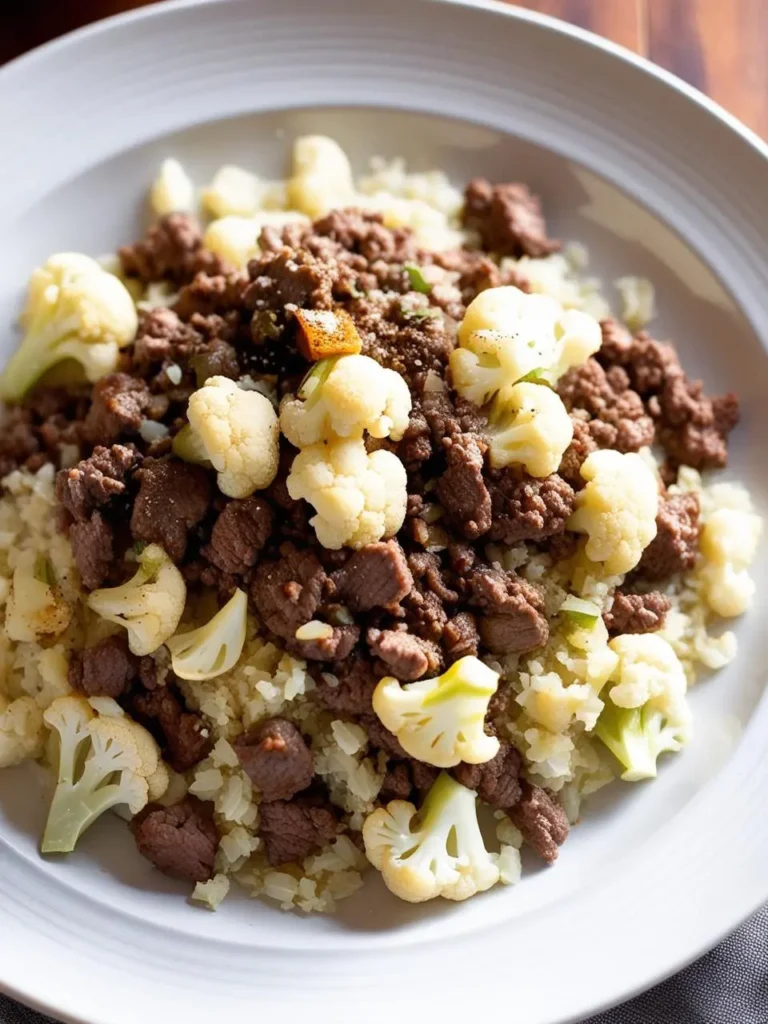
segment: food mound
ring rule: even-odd
[[[374,163],[371,175],[355,181],[345,153],[330,138],[306,137],[295,142],[291,178],[276,184],[229,165],[199,194],[179,162],[166,160],[150,193],[155,220],[142,240],[101,261],[71,251],[53,255],[33,272],[21,321],[23,338],[0,378],[6,410],[0,431],[0,768],[36,758],[50,769],[53,793],[41,845],[43,854],[70,854],[94,819],[118,807],[138,849],[158,870],[194,885],[193,898],[215,908],[235,881],[287,909],[328,910],[358,889],[369,864],[402,900],[459,899],[520,878],[522,845],[552,864],[587,795],[618,777],[629,783],[655,778],[659,757],[685,747],[692,730],[687,691],[699,668],[719,669],[735,656],[736,638],[718,624],[747,610],[754,588],[748,574],[762,526],[743,487],[703,475],[723,467],[739,410],[733,394],[712,397],[683,371],[674,347],[646,333],[654,299],[650,283],[629,276],[618,281],[622,316],[614,316],[585,270],[585,252],[550,239],[539,200],[524,184],[473,180],[460,195],[441,173],[408,174],[401,163]],[[491,834],[477,822],[480,804],[490,807]]]

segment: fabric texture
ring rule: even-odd
[[[628,1003],[590,1018],[582,1024],[768,1024],[768,907],[762,910],[718,947],[674,977]],[[0,1024],[55,1024],[50,1020],[0,995]]]

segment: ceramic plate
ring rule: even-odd
[[[766,147],[710,102],[658,69],[592,36],[506,6],[433,0],[220,0],[165,4],[86,29],[0,70],[0,223],[0,323],[9,326],[30,269],[50,252],[67,248],[100,253],[138,235],[146,187],[162,157],[174,153],[201,181],[223,162],[237,162],[274,176],[283,170],[290,138],[308,131],[336,136],[361,169],[371,155],[404,155],[417,170],[441,166],[459,183],[476,174],[526,180],[540,193],[556,234],[584,241],[607,280],[631,271],[656,281],[661,333],[675,338],[686,365],[713,389],[739,391],[745,411],[728,472],[746,481],[765,512],[768,482],[762,439],[768,436],[768,204]],[[659,980],[702,952],[768,897],[768,817],[758,812],[768,783],[768,706],[762,696],[768,646],[763,597],[739,628],[738,661],[694,692],[697,738],[687,753],[669,762],[654,785],[611,787],[590,807],[552,870],[528,869],[521,885],[460,904],[411,908],[388,897],[374,879],[336,917],[301,918],[245,899],[228,901],[216,915],[189,907],[177,888],[138,859],[118,820],[99,822],[69,862],[42,862],[35,851],[44,809],[34,775],[20,769],[0,773],[0,987],[58,1017],[95,1024],[184,1019],[185,1024],[208,1024],[213,1019],[295,1019],[310,1008],[313,1024],[349,1019],[453,1022],[499,1011],[516,1024],[550,1024],[580,1019]],[[765,558],[755,569],[760,595],[768,593]]]

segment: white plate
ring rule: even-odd
[[[146,186],[161,158],[173,152],[202,180],[221,162],[235,160],[277,174],[290,137],[308,130],[336,135],[360,165],[373,153],[405,155],[416,167],[444,166],[458,182],[480,172],[498,180],[520,177],[542,194],[555,231],[587,242],[607,279],[629,271],[654,277],[663,314],[658,326],[678,341],[685,361],[714,391],[732,387],[744,397],[745,419],[734,442],[733,474],[747,480],[764,510],[768,484],[762,447],[768,432],[768,282],[766,150],[758,140],[704,98],[648,64],[594,37],[509,7],[414,0],[221,0],[155,6],[60,40],[0,71],[0,223],[0,323],[8,325],[30,267],[54,249],[106,250],[137,235]],[[739,661],[693,695],[698,735],[689,752],[669,762],[655,785],[616,787],[591,808],[552,870],[529,869],[522,885],[458,905],[440,904],[414,910],[391,899],[374,882],[335,918],[302,919],[246,900],[228,902],[216,916],[192,908],[134,853],[119,821],[100,822],[69,862],[40,861],[34,849],[44,808],[32,777],[19,770],[0,774],[0,987],[60,1017],[97,1024],[179,1019],[200,1024],[235,1013],[254,1020],[277,1012],[287,1021],[309,1008],[314,1022],[420,1020],[426,1011],[447,1024],[496,1010],[516,1024],[553,1024],[582,1017],[648,986],[699,954],[768,897],[768,819],[761,811],[768,779],[768,708],[761,696],[768,649],[763,598],[739,628]],[[768,585],[763,556],[756,572],[761,596]]]

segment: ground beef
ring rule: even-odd
[[[469,433],[455,435],[444,440],[447,467],[438,481],[437,494],[445,510],[448,522],[467,538],[474,539],[488,532],[492,523],[491,498],[483,478],[484,454],[488,446],[476,435]]]
[[[371,747],[376,751],[383,751],[388,758],[407,759],[408,755],[395,735],[387,729],[375,714],[359,715],[359,724],[366,730]]]
[[[658,438],[674,465],[687,465],[700,470],[725,467],[727,461],[727,442],[729,434],[739,419],[739,405],[736,396],[731,393],[712,399],[704,395],[702,381],[690,381],[684,374],[667,378],[660,393],[649,402],[649,408],[658,420]]]
[[[598,445],[590,430],[588,414],[573,410],[570,415],[573,427],[573,437],[569,446],[564,452],[558,472],[561,477],[575,490],[581,489],[585,482],[580,472],[583,464],[591,453],[597,449]]]
[[[69,537],[75,562],[84,587],[89,590],[98,589],[107,579],[115,558],[113,530],[98,511],[93,511],[88,520],[72,523],[69,529]]]
[[[408,763],[404,761],[393,763],[386,771],[378,797],[381,802],[385,804],[393,800],[410,800],[413,788],[413,784]]]
[[[419,408],[414,408],[411,413],[408,425],[401,440],[397,444],[396,453],[408,472],[414,472],[418,470],[422,463],[430,459],[433,453],[430,428],[424,415]]]
[[[422,412],[430,428],[435,446],[442,447],[443,438],[469,433],[482,437],[488,422],[479,408],[472,403],[458,396],[453,399],[446,390],[425,393],[421,405]]]
[[[200,348],[190,360],[190,364],[195,373],[197,386],[202,387],[209,378],[215,376],[222,376],[236,381],[242,373],[236,350],[233,346],[225,341],[217,339]]]
[[[439,671],[442,659],[439,650],[435,645],[403,631],[391,630],[381,630],[372,628],[367,631],[366,638],[371,654],[383,662],[386,674],[390,674],[403,682],[415,681],[428,673],[433,674]]]
[[[549,635],[548,623],[544,615],[544,601],[538,590],[524,579],[509,571],[485,566],[480,566],[472,570],[467,581],[469,604],[481,610],[479,630],[483,644],[494,654],[520,653],[545,645]]]
[[[656,522],[657,534],[644,551],[636,572],[640,578],[651,581],[665,580],[674,575],[692,569],[696,558],[701,528],[699,502],[697,496],[691,492],[670,496],[660,501]]]
[[[155,736],[167,761],[174,770],[180,772],[188,771],[207,755],[212,745],[204,720],[199,713],[187,710],[176,690],[167,685],[137,694],[130,698],[129,711],[133,711],[140,722]]]
[[[224,261],[211,251],[203,249],[202,234],[198,221],[191,215],[180,213],[173,213],[159,219],[147,232],[144,239],[134,245],[120,248],[119,254],[123,271],[126,276],[137,278],[144,284],[166,280],[178,285],[188,282],[201,270],[211,274],[221,274],[226,268]]]
[[[409,631],[427,641],[440,642],[448,620],[448,615],[442,599],[430,589],[425,588],[419,581],[408,596],[404,599],[405,619]]]
[[[605,318],[600,323],[602,337],[601,346],[597,354],[597,359],[608,366],[616,364],[622,365],[628,362],[633,344],[633,337],[629,330],[613,318]]]
[[[477,178],[469,182],[465,190],[465,204],[463,212],[463,224],[469,229],[478,232],[484,249],[500,255],[542,257],[559,250],[561,246],[560,242],[548,238],[540,200],[523,183],[512,183],[492,185],[485,179]]]
[[[168,876],[192,883],[209,881],[214,872],[214,861],[219,838],[213,818],[213,806],[188,795],[180,802],[169,807],[154,803],[148,805],[132,819],[130,825],[139,853],[154,864],[157,869]]]
[[[268,862],[275,867],[290,862],[301,862],[308,854],[332,841],[340,830],[337,813],[331,804],[319,798],[301,796],[291,801],[279,800],[261,805],[260,811],[260,835],[264,842]]]
[[[259,724],[255,729],[233,744],[241,765],[260,791],[262,802],[278,800],[289,800],[296,794],[310,785],[314,774],[314,763],[312,755],[301,734],[294,724],[282,718],[273,718]]]
[[[469,764],[462,762],[451,771],[457,781],[462,785],[477,792],[479,798],[498,809],[506,810],[517,804],[522,794],[520,779],[523,761],[518,749],[508,744],[501,744],[498,752],[491,760],[481,764]]]
[[[331,662],[347,658],[360,639],[360,628],[355,625],[333,626],[331,635],[320,639],[302,640],[293,640],[288,645],[289,651],[298,657],[306,659]]]
[[[545,790],[522,781],[522,795],[520,801],[509,812],[513,823],[520,829],[524,838],[547,863],[553,863],[558,855],[558,849],[567,837],[570,828],[565,811]]]
[[[315,695],[321,704],[337,715],[350,716],[372,715],[372,694],[381,676],[374,669],[372,660],[361,652],[357,651],[348,658],[333,665],[330,673],[323,672],[316,677]],[[329,674],[334,679],[331,683],[328,679]]]
[[[332,578],[338,599],[354,613],[360,613],[378,607],[388,607],[394,605],[408,595],[413,585],[413,579],[401,546],[394,540],[370,543],[354,553],[345,566],[333,574]]]
[[[615,449],[622,452],[633,452],[653,443],[655,433],[653,420],[646,412],[642,399],[639,394],[630,388],[630,378],[621,366],[613,366],[607,372],[596,359],[590,358],[586,362],[568,370],[558,382],[558,392],[568,411],[582,410],[590,416],[589,429],[593,439],[598,447]]]
[[[259,323],[259,314],[270,311],[282,317],[285,307],[312,309],[333,309],[333,267],[317,258],[310,252],[285,246],[276,251],[268,251],[250,262],[248,269],[251,284],[245,289],[244,300],[247,308],[253,311],[255,323]],[[257,343],[272,339],[255,334],[253,340]]]
[[[270,506],[264,498],[254,495],[242,500],[230,500],[219,514],[212,529],[210,543],[202,549],[203,556],[221,570],[231,574],[241,574],[254,565],[272,533],[273,523],[273,514]]]
[[[616,328],[608,328],[608,333],[603,326],[603,344],[597,356],[608,365],[621,365],[626,369],[633,388],[645,398],[657,393],[663,386],[668,377],[682,375],[682,371],[677,353],[671,344],[657,341],[642,331],[631,338],[629,347],[626,346],[626,334],[620,334]]]
[[[477,656],[480,638],[475,617],[472,613],[464,611],[459,613],[446,623],[442,635],[442,644],[448,664],[467,656]]]
[[[641,594],[631,594],[617,591],[614,596],[613,603],[609,611],[603,614],[604,623],[611,634],[641,633],[652,632],[662,628],[671,606],[669,598],[665,595],[655,591]]]
[[[493,513],[493,521],[490,530],[490,539],[512,545],[525,540],[540,542],[564,531],[566,522],[573,510],[575,496],[572,487],[557,473],[541,479],[526,476],[509,468],[492,473],[489,484]]]
[[[449,574],[441,568],[440,558],[433,552],[416,552],[408,556],[408,566],[414,579],[421,582],[444,603],[454,603],[458,601],[458,592],[449,585]],[[466,546],[461,547],[471,550]]]
[[[204,518],[211,501],[211,485],[207,473],[203,468],[175,458],[161,459],[146,459],[136,474],[140,487],[132,511],[130,526],[134,539],[161,545],[172,560],[177,563],[182,561],[186,552],[188,532]]]
[[[198,333],[189,325],[183,322],[172,309],[164,307],[159,307],[141,312],[137,334],[132,350],[128,351],[133,373],[148,374],[152,368],[167,362],[185,362],[200,340]]]
[[[141,461],[141,456],[133,446],[114,445],[110,448],[97,446],[90,457],[80,462],[73,468],[62,470],[57,474],[55,485],[56,498],[67,510],[76,521],[83,522],[88,520],[93,511],[126,492],[126,477]]]
[[[222,340],[228,340],[241,330],[248,316],[244,308],[244,295],[249,282],[246,272],[220,274],[215,268],[209,272],[201,270],[180,290],[172,308],[182,320],[186,321],[203,336],[210,338],[212,331],[222,331],[222,321],[226,328],[221,333]]]
[[[479,293],[487,289],[508,285],[513,285],[526,292],[530,290],[529,283],[523,271],[515,265],[507,265],[503,269],[487,254],[479,250],[459,249],[434,254],[433,259],[437,265],[457,275],[456,287],[461,297],[461,307],[450,314],[460,321],[463,317],[465,307],[469,305]]]
[[[130,653],[125,632],[108,637],[94,646],[73,652],[69,663],[68,678],[71,688],[90,697],[108,697],[117,699],[125,694],[129,686],[136,676],[138,669],[138,659]]]
[[[148,387],[144,381],[125,373],[113,373],[104,377],[93,386],[92,403],[83,426],[83,435],[89,444],[108,446],[126,433],[134,433],[138,432],[151,398]]]
[[[258,614],[265,626],[275,635],[286,640],[294,640],[297,628],[314,618],[320,603],[327,577],[315,553],[307,549],[301,550],[290,544],[284,544],[280,550],[280,559],[259,563],[253,577],[250,593]]]

